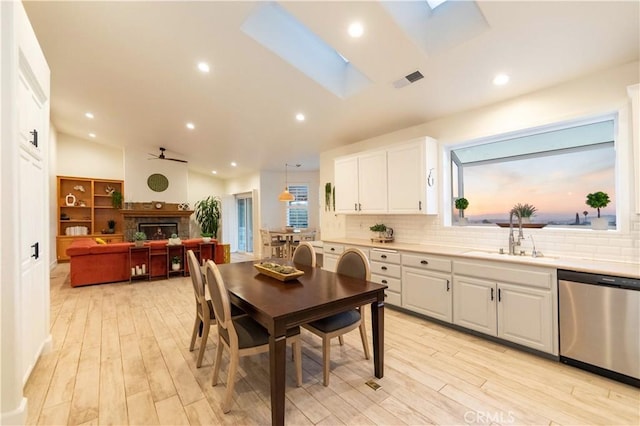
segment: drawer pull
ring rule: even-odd
[[[450,290],[450,281],[448,280],[446,280],[446,291],[449,292]]]
[[[387,269],[387,267],[386,266],[382,266],[381,269],[386,271]]]
[[[382,285],[383,284],[387,284],[388,283],[386,279],[382,279],[384,280],[381,280]]]
[[[421,260],[420,263],[424,265],[428,265],[428,261],[426,260]]]
[[[490,300],[493,301],[494,299],[494,290],[492,287],[490,293],[491,293]]]
[[[333,248],[330,248],[330,251],[335,251],[335,248],[331,247]]]
[[[386,259],[387,257],[387,256],[383,254],[382,256],[381,254],[381,258],[383,259]]]

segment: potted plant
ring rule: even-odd
[[[537,211],[536,207],[530,204],[526,203],[525,204],[517,203],[513,208],[514,213],[519,217],[522,223],[530,223],[532,215],[533,217]]]
[[[212,233],[208,233],[202,232],[201,235],[202,238],[204,243],[210,243],[211,239],[212,239],[213,235]]]
[[[112,202],[112,206],[117,209],[121,209],[122,207],[123,199],[123,195],[120,191],[114,190],[111,194]]]
[[[378,234],[378,238],[382,239],[383,238],[385,237],[384,233],[387,231],[387,227],[383,224],[376,224],[372,226],[371,225],[370,229],[372,232],[376,232]]]
[[[177,234],[173,233],[168,240],[168,245],[179,245],[181,244],[181,240],[178,236]]]
[[[144,244],[144,242],[147,238],[146,234],[143,232],[139,231],[134,233],[134,239],[136,247],[142,247]]]
[[[212,238],[217,238],[221,215],[221,201],[219,197],[214,196],[210,196],[197,202],[195,206],[195,214],[196,220],[200,226],[202,234],[203,233],[211,234]]]
[[[465,217],[464,216],[464,210],[469,207],[469,203],[467,199],[463,197],[462,197],[455,199],[455,208],[458,209],[459,213],[459,221],[458,219],[459,224],[466,224],[467,222]]]
[[[181,260],[179,256],[173,256],[172,259],[172,269],[173,271],[177,271],[181,269]]]
[[[592,229],[597,230],[608,230],[608,219],[600,217],[600,209],[606,207],[610,202],[610,198],[605,192],[599,191],[597,192],[588,194],[586,200],[586,204],[591,207],[597,209],[597,218],[592,219],[591,222]]]
[[[108,227],[109,228],[102,233],[109,234],[114,234],[115,232],[115,227],[116,223],[115,220],[108,220],[107,223]]]

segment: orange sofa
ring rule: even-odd
[[[134,244],[128,242],[124,243],[98,244],[94,239],[88,238],[74,240],[67,250],[70,260],[70,285],[73,287],[130,280],[131,267],[129,257],[129,250]],[[186,251],[190,249],[197,250],[202,242],[201,238],[181,241]],[[166,240],[145,242],[145,245],[150,246],[152,250],[164,250],[167,244]]]

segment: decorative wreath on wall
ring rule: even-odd
[[[163,192],[168,188],[169,184],[167,177],[161,174],[153,174],[148,177],[147,182],[148,187],[152,190],[156,192]]]

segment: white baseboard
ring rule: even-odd
[[[27,407],[27,399],[23,397],[18,407],[11,411],[1,413],[0,422],[1,425],[24,425],[26,421]]]

